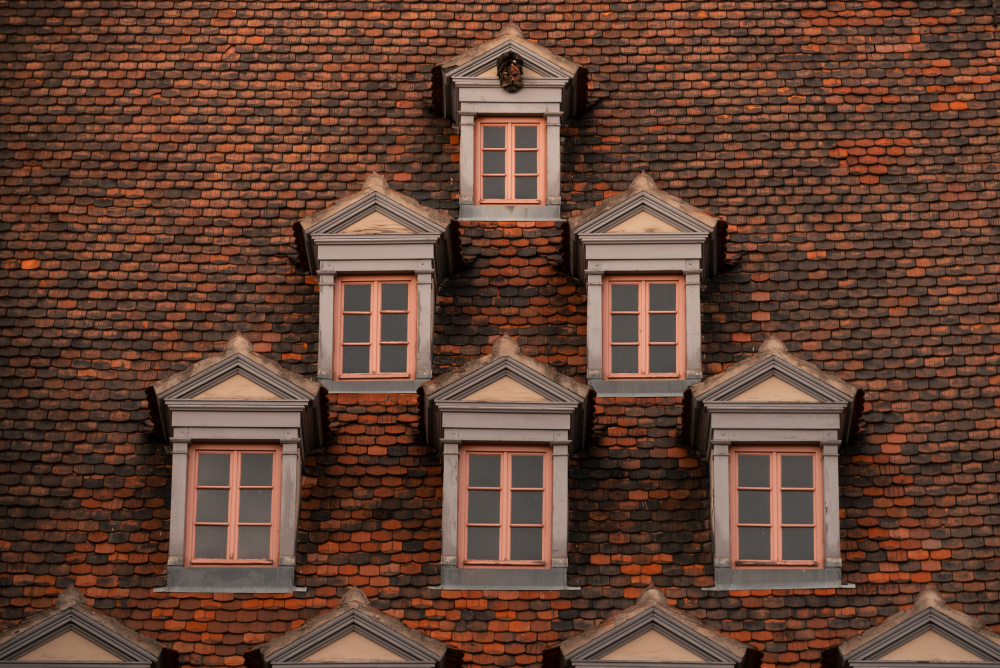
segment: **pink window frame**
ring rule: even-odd
[[[459,509],[458,566],[467,568],[490,567],[547,568],[551,565],[552,521],[552,448],[528,446],[503,447],[482,445],[471,445],[460,448],[458,511]],[[492,454],[501,455],[500,546],[500,560],[472,560],[467,558],[468,518],[469,464],[470,454]],[[516,455],[537,455],[543,455],[543,509],[542,559],[528,561],[503,558],[510,553],[511,467],[511,458]]]
[[[185,564],[196,566],[219,566],[235,564],[248,565],[277,565],[279,529],[278,521],[281,495],[280,479],[281,445],[261,444],[199,444],[191,446],[189,460],[186,519],[185,552]],[[244,487],[239,484],[241,459],[240,454],[249,452],[258,453],[268,452],[272,454],[270,532],[270,546],[269,557],[265,559],[237,559],[236,552],[238,545],[239,513],[239,493],[241,489],[265,489],[261,486],[250,486]],[[230,454],[229,484],[225,489],[229,490],[227,529],[227,559],[194,558],[196,521],[197,501],[197,491],[202,488],[221,489],[220,487],[199,487],[197,483],[199,455],[206,453]]]
[[[381,378],[386,379],[415,379],[417,326],[416,279],[413,275],[389,275],[337,276],[335,280],[335,331],[333,371],[335,379]],[[378,371],[370,371],[379,367],[381,344],[386,343],[398,344],[400,342],[384,342],[380,340],[381,312],[381,293],[380,286],[387,283],[406,284],[408,288],[407,297],[407,367],[405,372],[382,373]],[[371,320],[369,326],[369,373],[346,373],[342,371],[344,346],[354,345],[343,343],[344,319],[344,287],[349,284],[367,284],[372,286]],[[400,311],[384,311],[390,313],[400,313]]]
[[[686,334],[685,285],[683,275],[617,275],[605,277],[603,283],[604,303],[603,326],[603,356],[604,378],[609,379],[652,378],[684,378],[686,374]],[[611,325],[612,313],[621,313],[612,310],[612,287],[616,284],[639,284],[639,329],[638,333],[639,361],[639,373],[613,373],[612,368],[612,356]],[[672,373],[649,373],[649,317],[650,313],[648,297],[650,284],[674,284],[676,288],[676,330],[675,337],[676,371]],[[670,313],[666,311],[656,311],[653,313]]]
[[[824,538],[822,472],[822,455],[819,447],[803,446],[762,446],[732,446],[730,450],[730,530],[732,550],[731,561],[735,567],[787,567],[822,568],[824,564],[823,544]],[[739,524],[738,477],[738,458],[742,454],[770,455],[770,507],[771,557],[782,555],[782,527],[813,527],[813,560],[785,560],[778,558],[763,560],[739,559],[739,527],[744,525]],[[781,494],[782,490],[809,491],[804,488],[782,488],[781,483],[780,457],[784,455],[808,455],[812,457],[813,483],[813,524],[809,525],[783,523],[781,515]]]
[[[545,119],[529,117],[487,117],[476,118],[475,133],[475,171],[474,204],[509,204],[540,205],[545,203],[545,176],[547,166],[545,152]],[[517,150],[514,146],[514,129],[518,126],[535,126],[537,134],[537,175],[536,198],[528,199],[519,199],[515,197],[514,182],[514,156]],[[483,197],[483,156],[484,150],[483,129],[488,126],[503,126],[505,130],[505,174],[505,197],[501,199],[487,199]],[[491,176],[500,176],[498,173]]]

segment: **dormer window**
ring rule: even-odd
[[[607,296],[607,309],[603,326],[607,352],[604,356],[604,379],[654,378],[683,378],[685,368],[684,303],[683,275],[667,275],[659,276],[642,276],[620,275],[606,277],[604,291]]]
[[[541,205],[545,202],[544,155],[544,121],[540,119],[511,119],[484,117],[476,121],[477,154],[476,204],[514,204]]]

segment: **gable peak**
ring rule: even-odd
[[[344,595],[339,606],[352,608],[365,607],[370,607],[370,602],[363,592],[359,588],[351,586]]]
[[[945,606],[945,602],[936,588],[932,585],[929,585],[923,589],[917,597],[913,605],[914,610],[921,610],[927,608],[939,608]]]
[[[524,34],[516,24],[512,22],[508,22],[501,30],[498,34],[498,37],[513,37],[522,39],[524,38]]]
[[[365,181],[363,185],[363,189],[369,189],[381,192],[388,190],[388,185],[385,179],[376,172],[373,172]]]
[[[759,354],[765,354],[769,355],[778,354],[786,354],[788,353],[787,349],[781,340],[776,337],[771,336],[764,341],[759,350]]]
[[[667,601],[666,598],[660,590],[651,585],[640,594],[637,604],[642,605],[660,606],[667,605]]]
[[[73,586],[69,586],[58,595],[56,605],[60,608],[67,608],[79,604],[85,604],[85,600],[83,594]]]
[[[520,347],[509,335],[504,334],[493,343],[490,355],[496,357],[512,357],[520,354]]]
[[[654,180],[644,171],[643,171],[633,180],[629,187],[629,191],[637,192],[638,191],[644,191],[659,190]]]
[[[225,352],[227,355],[237,353],[245,355],[253,354],[252,344],[242,333],[238,332],[229,339],[226,345]]]

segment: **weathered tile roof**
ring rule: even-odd
[[[73,584],[93,607],[180,654],[182,665],[240,665],[243,653],[336,606],[349,585],[361,588],[376,608],[457,649],[475,666],[539,665],[541,652],[629,607],[650,582],[664,590],[670,603],[731,638],[765,651],[764,666],[817,666],[820,654],[910,605],[925,584],[933,582],[949,605],[1000,631],[1000,308],[999,20],[992,0],[586,3],[487,4],[354,2],[9,2],[0,7],[0,456],[0,632],[52,605],[59,591]],[[416,395],[331,395],[329,444],[305,460],[297,578],[306,595],[163,594],[169,512],[170,458],[150,423],[143,388],[216,353],[240,330],[258,351],[296,374],[316,373],[317,282],[296,267],[293,223],[358,190],[372,170],[419,203],[452,214],[457,210],[458,130],[431,114],[431,68],[493,36],[510,20],[541,45],[589,70],[589,109],[563,129],[563,212],[576,216],[647,171],[664,190],[728,222],[728,268],[703,289],[705,377],[748,357],[770,335],[799,357],[865,391],[863,430],[840,457],[844,578],[855,590],[711,593],[708,468],[680,438],[681,399],[597,398],[594,434],[570,463],[570,580],[580,591],[472,593],[439,591],[441,463],[422,438]],[[459,230],[466,265],[438,288],[434,372],[440,375],[484,354],[500,334],[515,335],[524,353],[584,382],[586,290],[565,272],[563,228],[550,224],[476,223]]]

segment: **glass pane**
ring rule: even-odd
[[[369,346],[343,346],[343,350],[342,373],[369,373]]]
[[[504,177],[483,177],[483,193],[482,195],[484,199],[505,199],[505,181]]]
[[[492,454],[486,455],[475,454],[470,456],[469,463],[469,487],[500,487],[501,463],[501,456]]]
[[[658,284],[654,283],[649,285],[649,289],[650,311],[676,311],[676,284]]]
[[[770,529],[766,527],[739,527],[739,559],[762,560],[770,560]]]
[[[469,527],[467,537],[467,559],[499,560],[499,527]]]
[[[667,342],[672,343],[676,342],[677,324],[677,314],[670,314],[654,313],[650,315],[650,333],[649,340],[652,342]]]
[[[511,494],[511,524],[542,524],[544,515],[543,498],[543,492],[539,491],[513,491]]]
[[[240,490],[239,523],[256,523],[271,524],[271,516],[272,491],[267,489],[246,489]]]
[[[542,552],[543,532],[543,528],[524,528],[516,527],[511,529],[511,537],[510,558],[513,560],[541,560],[543,556]]]
[[[527,177],[517,176],[515,179],[515,199],[535,199],[537,196],[537,177],[533,176]]]
[[[639,310],[638,291],[638,285],[632,284],[612,284],[611,289],[611,309],[616,312],[629,311],[636,312]]]
[[[766,455],[752,455],[740,454],[738,457],[738,485],[741,487],[770,487],[770,458]]]
[[[229,454],[225,453],[200,453],[198,456],[198,475],[197,486],[228,486],[229,482]]]
[[[238,553],[237,555],[239,559],[267,559],[270,555],[270,547],[271,531],[270,527],[240,527],[238,534]]]
[[[343,343],[369,343],[370,315],[355,315],[347,314],[343,316]]]
[[[782,487],[813,488],[813,459],[811,456],[793,455],[782,455],[781,459],[782,473],[781,477],[782,481]]]
[[[540,455],[514,455],[512,458],[512,487],[520,489],[527,488],[540,488],[544,487],[544,457]]]
[[[370,311],[370,292],[371,284],[344,284],[344,311],[358,311],[365,312]]]
[[[394,284],[382,284],[382,305],[381,307],[383,311],[408,311],[408,303],[409,285],[396,283]]]
[[[499,151],[485,151],[483,154],[483,174],[505,174],[505,152]]]
[[[767,491],[760,491],[740,490],[738,493],[738,522],[741,524],[770,524],[770,493]]]
[[[785,560],[797,560],[812,561],[814,558],[814,528],[784,528],[782,531],[782,558]]]
[[[519,151],[515,153],[515,174],[537,174],[537,152],[533,151]]]
[[[383,313],[381,317],[381,340],[384,342],[403,342],[407,341],[407,327],[408,315],[404,313]]]
[[[407,347],[404,345],[383,345],[380,349],[380,373],[403,373],[407,371]]]
[[[469,490],[468,495],[468,510],[467,515],[469,524],[500,524],[500,491],[484,490]]]
[[[611,350],[612,352],[612,373],[638,373],[638,346],[613,346]]]
[[[195,526],[195,541],[194,558],[218,559],[222,559],[226,558],[227,527],[223,526]]]
[[[538,131],[537,126],[515,126],[515,148],[520,149],[537,148],[537,141]]]
[[[195,522],[215,522],[224,523],[228,522],[228,490],[199,489],[197,490]]]
[[[612,314],[611,341],[616,343],[621,342],[638,342],[639,314]]]
[[[676,360],[676,347],[672,346],[651,346],[649,350],[649,369],[650,373],[676,373],[677,369]]]
[[[483,148],[505,148],[505,128],[501,126],[483,126]]]
[[[272,482],[273,460],[273,455],[270,453],[243,453],[241,456],[241,486],[270,486]]]
[[[813,503],[813,493],[804,491],[782,491],[782,524],[813,524],[815,517]]]

